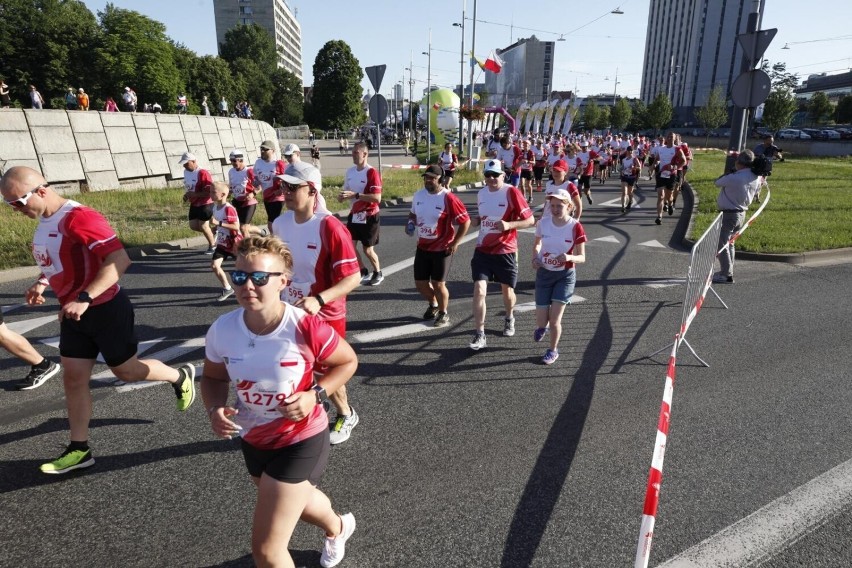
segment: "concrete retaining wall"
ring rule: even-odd
[[[232,118],[184,115],[89,112],[57,110],[1,109],[0,114],[0,173],[11,166],[24,165],[38,170],[53,187],[63,193],[120,189],[129,190],[169,186],[182,186],[183,170],[177,163],[182,153],[189,151],[195,154],[201,167],[209,170],[215,180],[224,180],[228,167],[227,157],[233,147],[242,148],[246,153],[247,164],[251,164],[257,159],[260,142],[269,139],[277,141],[276,130],[265,122]]]

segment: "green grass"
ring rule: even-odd
[[[768,180],[771,196],[768,206],[737,242],[738,250],[766,253],[788,253],[852,247],[852,189],[849,184],[852,174],[852,158],[799,158],[787,156],[784,163],[774,163],[773,172]],[[698,194],[699,208],[690,238],[697,239],[717,215],[716,202],[718,190],[713,182],[723,172],[725,159],[724,152],[697,152],[688,179]],[[755,204],[750,210],[749,215],[759,206]]]
[[[127,247],[165,242],[201,235],[190,230],[186,219],[187,207],[182,201],[183,189],[179,188],[132,191],[107,191],[74,195],[70,197],[103,213]],[[32,235],[38,222],[17,213],[12,207],[4,206],[0,208],[0,223],[3,227],[3,238],[0,242],[0,269],[34,265],[31,250]],[[387,200],[409,196],[422,187],[421,171],[415,170],[386,170],[383,177],[383,197]],[[350,203],[340,203],[334,198],[342,187],[343,176],[328,176],[323,181],[323,191],[330,209],[336,211],[347,209]],[[453,185],[479,181],[481,175],[477,172],[459,171]],[[263,205],[258,205],[253,224],[265,224],[267,220]]]

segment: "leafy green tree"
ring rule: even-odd
[[[599,112],[597,120],[595,124],[595,128],[599,130],[604,130],[608,128],[610,124],[610,116],[611,112],[609,106],[603,106],[599,108]]]
[[[621,132],[630,122],[632,117],[632,110],[627,100],[623,98],[619,98],[615,103],[610,116],[612,127]]]
[[[697,108],[694,114],[699,123],[706,132],[705,145],[707,145],[707,140],[709,137],[709,131],[717,128],[723,125],[728,119],[728,111],[724,94],[721,85],[715,85],[709,94],[704,106]]]
[[[817,91],[810,99],[807,106],[809,116],[814,124],[818,125],[822,125],[828,117],[833,115],[834,109],[826,94],[821,91]]]
[[[361,123],[365,120],[365,113],[361,105],[362,90],[360,84],[363,77],[363,72],[358,61],[354,56],[348,44],[340,40],[334,40],[326,43],[317,55],[313,68],[314,83],[312,99],[315,124],[310,125],[327,130],[336,129],[346,129]]]
[[[188,71],[188,78],[187,82],[188,96],[199,105],[203,97],[207,95],[211,114],[217,114],[219,101],[224,96],[229,103],[229,108],[233,109],[234,101],[247,99],[246,93],[247,89],[244,83],[245,76],[238,74],[233,74],[227,61],[219,57],[207,56],[196,57],[192,67]]]
[[[219,56],[233,65],[242,59],[252,59],[259,68],[271,74],[277,68],[278,56],[274,39],[260,26],[254,23],[250,25],[239,25],[226,32],[224,42],[219,45]]]
[[[649,127],[654,129],[656,135],[664,128],[670,124],[673,114],[673,110],[671,102],[666,94],[660,92],[657,96],[647,108],[647,123]]]
[[[765,60],[762,66],[762,70],[769,74],[771,81],[771,85],[773,89],[785,89],[791,91],[795,89],[799,83],[799,76],[795,73],[790,73],[786,71],[786,63],[780,62],[772,64]]]
[[[124,86],[130,86],[138,94],[139,104],[159,102],[166,111],[176,109],[176,97],[185,88],[175,61],[173,45],[165,34],[165,26],[135,11],[116,8],[111,4],[107,4],[105,10],[99,14],[102,31],[102,41],[95,51],[95,66],[102,80],[104,92],[115,97],[123,91]]]
[[[765,103],[762,117],[762,121],[765,126],[773,131],[777,131],[786,127],[792,123],[792,119],[797,110],[798,104],[791,90],[779,88],[771,91]]]
[[[303,115],[303,96],[302,85],[297,76],[282,68],[276,70],[272,76],[273,91],[270,109],[270,119],[284,126],[290,126],[302,123]]]
[[[631,105],[632,115],[631,120],[628,124],[629,130],[637,132],[648,127],[647,116],[647,106],[640,100],[636,100]]]
[[[844,124],[852,122],[852,95],[844,95],[839,101],[835,110],[835,120],[837,123]]]
[[[595,98],[590,98],[585,100],[585,105],[583,106],[582,121],[585,129],[589,130],[596,129],[598,121],[600,117],[600,109]]]

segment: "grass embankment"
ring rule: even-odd
[[[767,179],[772,195],[766,209],[737,242],[738,250],[765,253],[788,253],[852,247],[852,158],[819,158],[787,156],[784,162],[774,164],[772,175]],[[719,191],[713,183],[724,169],[725,153],[718,151],[696,152],[692,170],[687,177],[698,194],[699,209],[690,238],[697,239],[717,215],[716,200]],[[759,206],[755,204],[750,210],[750,214]]]
[[[166,242],[200,235],[189,229],[186,218],[187,206],[182,202],[183,188],[169,188],[154,190],[96,192],[69,196],[74,199],[103,213],[115,229],[125,246],[129,247]],[[0,223],[3,227],[3,238],[0,242],[0,269],[5,269],[35,264],[31,255],[32,236],[37,223],[5,205],[0,208]],[[388,200],[411,195],[422,186],[421,172],[416,170],[385,170],[383,177],[383,198]],[[323,180],[323,193],[332,211],[347,209],[350,203],[339,203],[335,198],[343,182],[343,178],[329,176]],[[479,181],[481,175],[477,172],[459,171],[453,185]],[[268,221],[263,206],[259,203],[253,220],[253,224],[264,224]]]

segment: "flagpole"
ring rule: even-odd
[[[477,0],[474,0],[473,5],[473,18],[472,39],[470,65],[470,83],[469,106],[472,110],[474,101],[474,56],[475,52],[476,22]],[[468,158],[469,160],[473,158],[473,142],[472,121],[469,121],[468,146]]]

